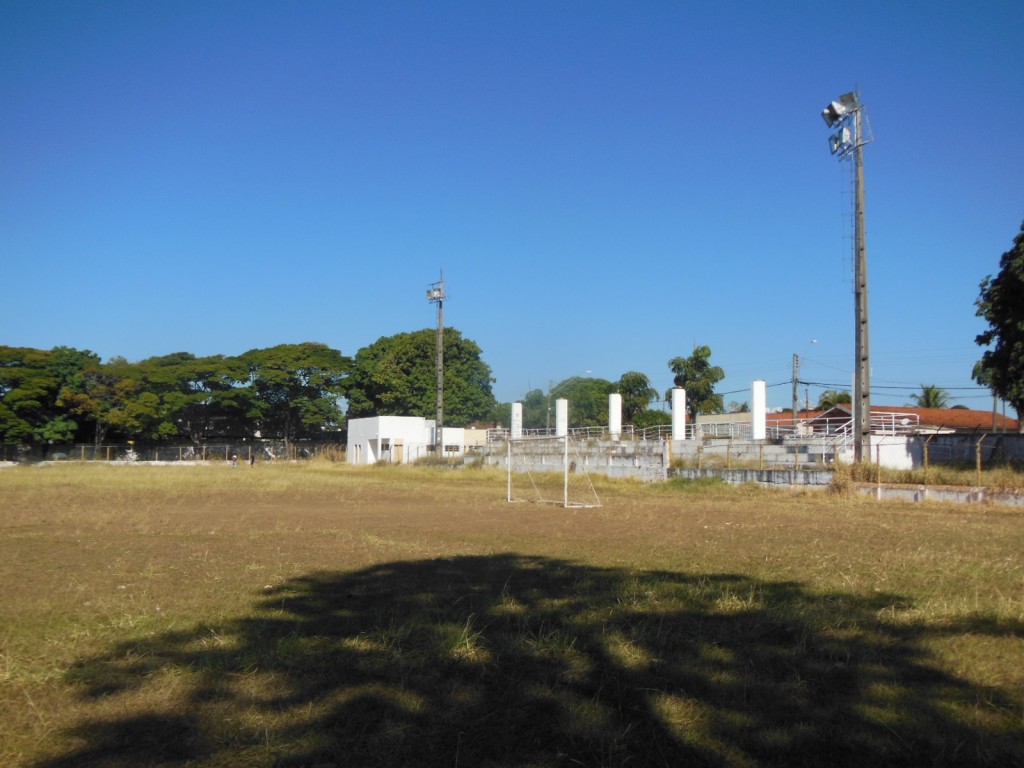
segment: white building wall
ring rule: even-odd
[[[349,464],[371,465],[381,461],[406,464],[434,455],[427,447],[433,444],[434,421],[416,417],[394,416],[379,416],[348,420],[347,460]],[[465,455],[466,432],[464,428],[444,427],[443,438],[446,446],[456,446],[456,451],[445,454],[450,458]]]

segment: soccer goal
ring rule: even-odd
[[[509,440],[507,460],[507,501],[512,502],[532,502],[556,504],[564,507],[587,508],[602,506],[586,470],[584,459],[580,456],[575,443],[570,436],[544,436],[540,437],[527,437]]]

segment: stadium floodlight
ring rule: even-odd
[[[853,111],[855,111],[860,105],[856,92],[851,92],[841,95],[838,100],[830,102],[828,106],[822,111],[822,116],[829,128],[831,128],[847,119]]]
[[[834,127],[837,123],[841,121],[846,114],[846,108],[839,102],[833,100],[822,112],[822,116],[829,128]]]
[[[834,155],[839,154],[842,158],[854,148],[852,131],[849,126],[844,126],[829,138],[830,151]]]

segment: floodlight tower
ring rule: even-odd
[[[855,355],[855,369],[853,403],[854,458],[856,462],[870,460],[870,436],[871,432],[867,268],[864,209],[863,146],[871,141],[864,128],[863,107],[856,92],[851,92],[830,103],[822,112],[822,116],[829,128],[836,130],[829,138],[830,151],[842,161],[853,156],[855,187],[854,228]]]
[[[444,365],[443,352],[443,305],[445,297],[443,275],[443,271],[438,282],[431,284],[426,293],[429,302],[437,305],[437,317],[436,372],[436,406],[435,429],[435,457],[444,457],[443,429],[443,369]]]

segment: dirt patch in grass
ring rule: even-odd
[[[1024,514],[997,508],[885,504],[868,500],[718,486],[692,492],[670,485],[600,482],[601,509],[573,509],[503,502],[504,477],[490,472],[313,466],[241,468],[48,467],[11,469],[0,476],[0,764],[25,767],[104,766],[701,765],[1024,764],[1024,570]]]

